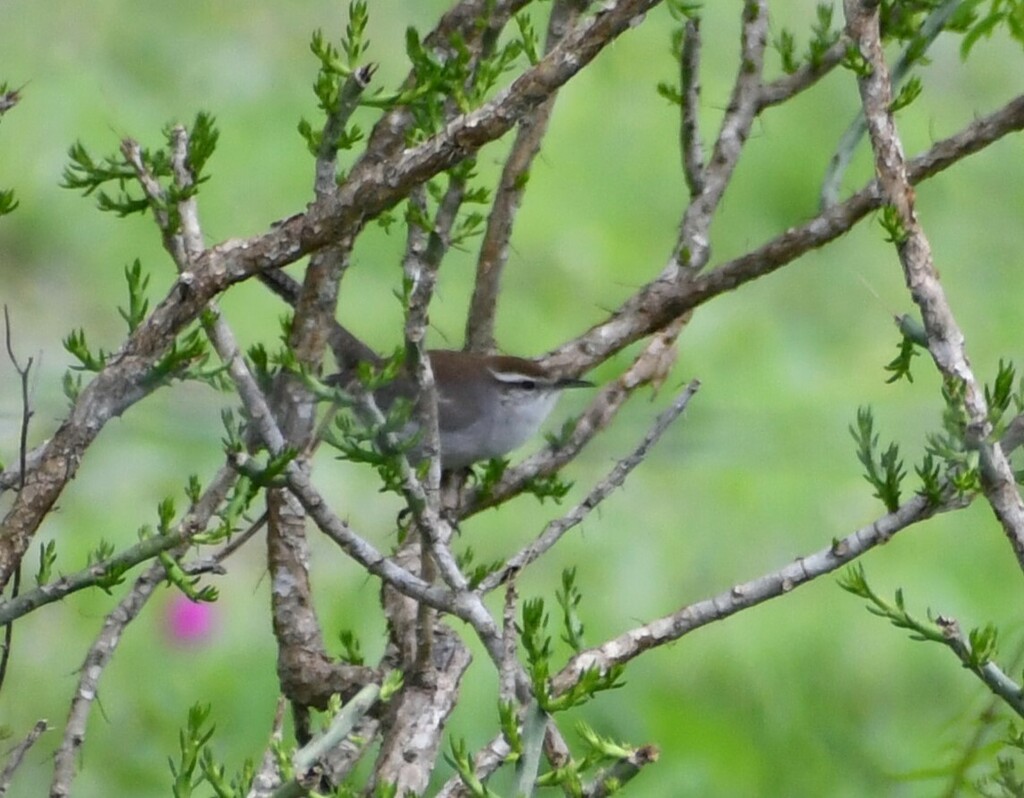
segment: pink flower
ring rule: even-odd
[[[166,631],[173,642],[181,644],[194,644],[204,642],[210,637],[214,624],[214,611],[211,604],[204,602],[194,602],[183,595],[177,594],[171,600],[166,609],[165,618]]]

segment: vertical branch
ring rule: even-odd
[[[683,29],[680,57],[681,114],[680,137],[681,158],[684,176],[692,199],[701,194],[704,189],[704,159],[699,127],[700,93],[700,57],[701,51],[700,18],[689,18]]]
[[[963,405],[969,419],[965,431],[965,446],[979,451],[982,489],[1010,542],[1020,566],[1024,570],[1024,506],[1010,465],[999,443],[988,440],[992,429],[983,387],[975,377],[966,352],[964,336],[957,323],[938,276],[929,242],[917,215],[914,191],[909,180],[907,163],[891,110],[892,86],[881,42],[877,4],[863,0],[845,0],[848,31],[865,63],[858,73],[858,83],[881,192],[891,217],[890,227],[911,296],[920,309],[932,358],[945,380],[963,386]]]
[[[528,181],[529,172],[547,129],[558,92],[553,92],[546,100],[519,120],[517,134],[502,171],[480,249],[474,286],[465,331],[465,348],[470,351],[493,352],[498,348],[494,336],[495,316],[502,275],[507,262],[513,223]],[[551,11],[546,37],[545,51],[549,52],[575,23],[590,0],[556,0]]]
[[[18,452],[19,464],[18,487],[19,493],[24,487],[27,462],[27,441],[29,425],[33,413],[29,403],[29,376],[33,363],[33,358],[29,357],[24,366],[20,364],[14,352],[11,336],[11,327],[8,306],[4,304],[5,344],[9,359],[19,377],[22,407],[19,435],[19,448]],[[4,626],[4,637],[0,659],[0,690],[5,682],[13,638],[13,621]],[[22,561],[20,557],[14,571],[11,594],[11,599],[18,597],[20,589]]]
[[[943,5],[933,9],[911,41],[902,52],[892,71],[891,86],[899,86],[915,62],[920,64],[928,48],[945,28],[946,24],[963,3],[963,0],[946,0]],[[852,159],[857,145],[863,137],[867,129],[864,112],[862,108],[841,137],[836,149],[829,162],[820,192],[820,207],[827,208],[837,203],[842,181]],[[845,47],[847,43],[839,42]]]
[[[704,171],[700,191],[691,201],[684,214],[673,259],[662,276],[681,279],[694,275],[706,265],[710,256],[709,230],[712,218],[730,180],[759,108],[760,89],[769,19],[766,0],[745,0],[742,23],[740,65],[729,102],[707,167]]]
[[[346,683],[348,676],[344,668],[328,655],[312,596],[309,574],[309,550],[305,532],[306,512],[290,492],[278,488],[267,491],[268,521],[267,544],[268,569],[271,577],[271,606],[272,624],[278,647],[277,669],[281,687],[301,719],[307,706],[323,706],[324,698],[340,680],[341,688],[332,690],[350,694],[361,685]],[[350,235],[335,241],[311,255],[296,303],[287,345],[301,367],[319,374],[327,347],[334,334],[337,303],[341,280],[349,264],[354,237]],[[350,74],[338,89],[337,102],[328,111],[321,132],[314,173],[314,193],[320,202],[328,199],[336,192],[338,140],[372,76],[374,67],[364,65]],[[298,376],[283,372],[277,376],[272,404],[286,446],[298,451],[309,450],[316,424],[316,403]],[[294,465],[307,473],[311,469],[307,458],[300,458]],[[304,741],[303,723],[297,722],[298,737]]]
[[[21,392],[22,410],[19,434],[19,490],[24,487],[24,482],[26,470],[28,429],[31,418],[34,414],[29,403],[29,376],[33,363],[33,358],[29,357],[24,366],[20,364],[14,352],[11,337],[11,329],[8,306],[4,304],[5,344],[8,357],[19,377]]]

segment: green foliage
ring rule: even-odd
[[[787,74],[793,74],[798,70],[800,63],[796,56],[796,47],[794,34],[787,29],[782,28],[779,33],[773,41],[773,44],[780,57],[782,69]]]
[[[113,556],[116,550],[114,544],[102,538],[95,548],[88,553],[87,563],[89,567],[97,566],[102,563],[106,563],[102,574],[96,579],[95,584],[109,595],[112,589],[124,582],[124,575],[127,571],[127,566],[119,563],[108,562]]]
[[[470,590],[474,589],[488,576],[502,567],[505,562],[500,558],[484,563],[474,564],[475,558],[475,551],[471,546],[467,546],[464,550],[456,555],[456,560],[460,570],[466,574]]]
[[[833,28],[833,5],[829,3],[819,3],[816,8],[815,23],[812,28],[808,50],[805,60],[814,70],[821,68],[825,54],[839,39],[840,31]]]
[[[164,567],[168,583],[176,586],[191,600],[197,602],[203,601],[208,602],[216,601],[218,597],[218,590],[210,585],[196,590],[200,577],[190,577],[184,570],[176,559],[166,550],[158,552],[158,557]],[[174,523],[176,512],[174,502],[171,497],[165,497],[158,505],[157,509],[158,521],[157,529],[161,536],[170,536],[175,534]]]
[[[511,763],[516,762],[523,752],[523,742],[518,723],[517,706],[514,701],[499,701],[498,708],[500,730],[510,749],[505,761]]]
[[[903,463],[899,456],[898,444],[891,443],[885,451],[878,455],[878,437],[873,428],[874,420],[871,408],[861,406],[858,410],[856,425],[850,425],[850,431],[857,444],[857,455],[865,470],[864,477],[874,488],[874,495],[881,500],[889,512],[894,512],[900,505],[900,485],[905,475]]]
[[[898,346],[898,355],[883,368],[892,374],[886,379],[886,383],[893,383],[903,378],[909,382],[913,382],[911,367],[912,359],[919,354],[915,343],[910,337],[903,335]]]
[[[268,455],[264,464],[256,457],[247,455],[235,457],[234,467],[251,482],[254,488],[275,488],[284,487],[286,483],[284,472],[297,455],[299,451],[293,447],[286,447],[274,455]],[[233,448],[228,451],[238,451]]]
[[[591,700],[600,692],[621,688],[625,683],[623,679],[625,668],[620,665],[614,665],[605,672],[596,667],[587,669],[570,689],[547,703],[546,710],[552,713],[564,711],[583,704]]]
[[[62,375],[62,391],[72,405],[77,401],[82,389],[82,374],[74,374],[69,370]]]
[[[147,385],[164,385],[175,379],[194,379],[207,382],[212,381],[219,372],[219,368],[211,372],[202,372],[202,366],[209,360],[209,347],[207,339],[199,327],[194,327],[176,339],[168,351],[154,363],[145,379]]]
[[[871,74],[872,69],[867,59],[863,56],[855,45],[852,44],[847,47],[843,57],[840,62],[843,67],[849,70],[860,78],[866,78]]]
[[[16,198],[13,190],[7,189],[0,189],[0,216],[8,214],[12,212],[18,207],[19,203]]]
[[[989,39],[999,28],[1004,28],[1011,38],[1018,43],[1024,45],[1024,3],[1019,0],[966,0],[961,3],[953,22],[949,27],[961,30],[965,34],[961,46],[961,56],[966,59],[974,47],[983,39]]]
[[[365,660],[361,648],[360,642],[353,631],[348,629],[343,629],[339,631],[339,640],[342,646],[342,652],[338,657],[343,661],[352,665],[361,665],[365,664]]]
[[[158,532],[162,535],[168,535],[174,533],[172,527],[176,512],[173,498],[169,497],[165,497],[158,505]]]
[[[1012,362],[999,359],[996,378],[991,386],[986,384],[984,391],[988,412],[988,418],[994,429],[997,437],[1005,429],[1004,418],[1006,413],[1012,406],[1019,413],[1024,405],[1024,381],[1015,385],[1016,379],[1015,368]]]
[[[862,565],[858,564],[849,568],[838,581],[841,588],[868,601],[867,610],[873,614],[887,619],[896,627],[909,631],[911,640],[940,643],[954,651],[965,667],[979,675],[989,663],[993,662],[998,650],[999,634],[995,626],[991,624],[973,628],[967,634],[966,642],[962,639],[956,621],[940,616],[933,619],[929,611],[927,622],[919,621],[907,611],[902,590],[897,588],[892,604],[884,600],[869,586]]]
[[[531,681],[532,692],[542,710],[549,713],[561,712],[585,703],[602,691],[619,688],[625,683],[620,681],[625,669],[621,666],[615,666],[604,672],[595,667],[584,671],[576,683],[562,694],[554,697],[550,691],[549,679],[553,654],[550,637],[547,633],[548,617],[543,599],[535,598],[524,602],[522,610],[522,624],[518,629],[526,657],[526,669]],[[569,589],[569,596],[574,595],[575,587]]]
[[[359,66],[368,49],[369,43],[365,36],[368,19],[367,3],[362,0],[353,0],[349,6],[349,16],[344,37],[338,46],[327,40],[321,30],[314,31],[309,48],[321,63],[314,85],[314,92],[326,119],[323,129],[318,131],[307,119],[300,119],[298,129],[311,153],[319,157],[341,150],[351,150],[365,135],[358,125],[346,125],[347,121],[357,106],[362,91],[371,78],[375,68],[369,65]],[[324,135],[331,137],[325,147]]]
[[[559,767],[551,770],[536,781],[539,787],[559,787],[567,794],[573,796],[592,794],[610,795],[621,789],[623,782],[610,771],[592,772],[598,767],[607,763],[614,763],[626,761],[636,753],[637,749],[632,746],[620,743],[599,734],[590,726],[581,721],[576,723],[575,730],[583,745],[584,752],[581,758],[571,758]],[[585,787],[584,778],[591,779],[592,787]]]
[[[62,341],[64,348],[79,361],[79,365],[71,367],[74,369],[79,370],[98,372],[102,370],[106,363],[107,353],[102,350],[93,353],[88,346],[84,329],[72,330]]]
[[[0,82],[0,118],[20,101],[20,90],[16,89],[11,89],[6,82]],[[19,206],[13,190],[7,189],[0,189],[0,216],[8,214],[12,212]]]
[[[842,589],[868,601],[867,610],[873,614],[887,619],[895,626],[909,631],[911,639],[919,641],[928,641],[945,643],[945,638],[938,626],[933,623],[924,624],[918,621],[906,611],[903,593],[901,589],[896,590],[893,603],[886,602],[868,584],[863,566],[859,564],[850,566],[838,580],[838,584]]]
[[[1015,725],[1011,724],[1004,742],[1004,753],[997,757],[995,771],[976,780],[974,786],[980,795],[990,798],[1024,798],[1024,782],[1017,774],[1017,765],[1024,750],[1024,737],[1021,732]]]
[[[199,111],[188,131],[188,146],[186,154],[186,166],[190,172],[189,185],[179,185],[172,180],[173,175],[170,151],[173,135],[173,126],[164,127],[163,134],[168,149],[139,148],[142,168],[161,185],[163,196],[157,197],[149,196],[135,185],[139,179],[135,167],[129,160],[124,148],[118,154],[95,158],[80,141],[70,146],[68,155],[70,163],[64,169],[61,186],[82,192],[86,197],[96,192],[97,206],[101,211],[112,212],[121,217],[152,210],[166,213],[168,221],[168,232],[176,232],[180,222],[176,207],[177,203],[197,193],[199,185],[208,179],[203,170],[216,148],[219,135],[212,115]],[[113,184],[113,194],[101,188]]]
[[[882,205],[879,221],[886,233],[886,241],[900,247],[907,241],[909,234],[897,209],[891,205]]]
[[[911,371],[911,360],[919,354],[918,348],[928,349],[928,341],[926,331],[920,321],[910,314],[904,314],[896,318],[898,328],[902,335],[898,354],[895,359],[885,366],[885,370],[893,373],[885,382],[892,383],[906,377],[909,383],[914,381]]]
[[[213,530],[192,536],[192,540],[195,544],[208,545],[219,543],[230,538],[238,529],[252,503],[260,492],[260,486],[244,475],[240,475],[227,499],[218,512],[220,523]]]
[[[561,586],[556,593],[556,599],[562,611],[563,617],[563,627],[562,640],[568,644],[575,652],[579,652],[583,647],[583,640],[584,626],[578,615],[578,608],[582,599],[582,594],[576,586],[576,568],[563,569],[561,577]]]
[[[450,750],[444,757],[446,762],[455,770],[473,798],[502,798],[498,794],[492,791],[475,775],[473,758],[464,739],[453,738],[450,745]]]
[[[218,589],[212,586],[197,587],[201,578],[197,576],[193,577],[188,575],[177,560],[168,551],[160,551],[158,557],[165,570],[165,576],[168,583],[175,586],[189,599],[194,602],[215,602],[219,596]]]
[[[910,105],[915,100],[919,97],[923,89],[923,84],[919,77],[913,76],[900,88],[897,94],[890,103],[890,112],[895,113]]]
[[[186,164],[192,179],[192,184],[187,187],[176,187],[169,196],[172,201],[184,199],[195,194],[199,184],[206,181],[209,176],[204,174],[205,166],[215,151],[219,138],[219,133],[213,116],[204,112],[198,112],[192,126],[188,133],[188,146],[186,156]],[[165,138],[170,141],[171,136],[170,127],[164,129]]]
[[[945,476],[959,496],[976,491],[980,486],[980,479],[978,471],[978,451],[966,449],[965,442],[966,427],[969,421],[964,406],[964,384],[959,381],[945,381],[942,390],[944,405],[942,420],[942,432],[927,435],[926,452],[944,463]]]
[[[519,628],[520,638],[527,657],[527,672],[530,677],[533,694],[544,708],[550,698],[548,681],[552,656],[551,639],[546,632],[548,620],[543,598],[535,598],[525,601],[522,608],[522,624]]]
[[[225,452],[229,454],[241,454],[246,451],[245,440],[245,422],[241,419],[236,419],[233,411],[229,408],[223,408],[221,412],[221,419],[225,434],[221,441]]]
[[[556,473],[548,475],[537,475],[526,482],[523,487],[523,492],[532,495],[542,502],[550,498],[557,504],[568,494],[574,483],[563,479]]]
[[[40,543],[40,547],[39,566],[35,580],[38,586],[42,586],[46,584],[51,580],[53,568],[57,558],[56,551],[56,543],[53,539],[45,543]]]
[[[194,474],[190,474],[187,480],[185,491],[185,495],[189,500],[190,504],[195,505],[201,498],[202,487],[198,475]]]
[[[697,18],[703,4],[700,2],[694,2],[691,0],[667,0],[666,5],[672,17],[677,21],[682,21]]]
[[[120,217],[144,212],[150,207],[146,198],[130,195],[127,187],[135,181],[135,172],[122,156],[109,156],[96,160],[80,140],[71,146],[68,153],[70,164],[65,167],[61,185],[65,188],[82,191],[86,197],[98,191],[97,204],[100,210],[116,213]],[[153,153],[143,150],[142,155],[143,161],[156,178],[170,176],[171,167],[169,159],[164,151]],[[116,183],[117,193],[112,196],[99,188],[109,183]]]
[[[528,60],[531,65],[536,65],[540,59],[540,40],[529,14],[524,11],[515,15],[515,21],[519,32],[520,38],[519,43]]]
[[[216,762],[210,743],[216,728],[210,721],[211,706],[197,703],[189,709],[186,728],[179,732],[179,757],[177,762],[169,757],[169,764],[172,776],[172,795],[176,798],[191,798],[204,783],[211,787],[216,798],[243,798],[250,790],[255,773],[252,762],[248,760],[244,763],[242,771],[228,781],[224,767]]]
[[[506,458],[493,458],[475,467],[473,472],[478,481],[481,496],[485,498],[492,496],[494,487],[499,483],[510,464],[510,460]]]
[[[130,266],[125,266],[125,280],[128,284],[128,309],[118,306],[118,311],[127,324],[129,333],[133,333],[146,317],[146,313],[150,312],[150,300],[145,298],[145,290],[150,284],[150,276],[142,274],[142,262],[136,257],[134,261]]]
[[[936,506],[941,503],[944,493],[944,489],[940,473],[940,467],[931,453],[927,453],[921,464],[915,467],[915,471],[922,483],[917,493],[927,499],[929,505]]]
[[[399,398],[393,402],[381,424],[368,424],[345,413],[339,413],[334,420],[334,433],[326,440],[341,452],[341,459],[371,465],[378,473],[382,482],[382,491],[403,495],[404,481],[401,459],[413,452],[422,437],[419,431],[409,433],[407,426],[411,421],[413,406],[407,399]]]

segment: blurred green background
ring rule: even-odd
[[[883,366],[897,351],[891,314],[911,310],[896,255],[870,220],[839,242],[699,310],[681,339],[679,363],[662,395],[638,398],[565,474],[577,483],[567,506],[630,450],[677,385],[697,376],[704,385],[686,414],[621,491],[521,579],[520,595],[553,598],[561,568],[576,565],[590,644],[766,572],[869,523],[882,512],[861,475],[848,430],[859,405],[873,405],[882,439],[895,438],[912,464],[941,416],[938,383],[924,357],[917,360],[914,383],[886,386]],[[300,117],[316,118],[309,36],[317,27],[336,37],[344,27],[343,3],[307,0],[288,3],[10,0],[0,6],[0,79],[23,88],[23,102],[0,123],[0,187],[16,189],[22,207],[0,221],[0,300],[10,306],[15,350],[34,359],[32,445],[46,439],[66,410],[59,381],[70,360],[59,342],[73,328],[86,327],[93,345],[115,349],[122,338],[123,268],[138,256],[152,276],[150,298],[161,298],[174,272],[149,218],[116,220],[58,185],[69,145],[79,138],[97,153],[113,152],[124,135],[156,147],[163,125],[209,110],[217,117],[222,137],[199,203],[208,242],[257,234],[311,200],[312,163],[295,128]],[[941,649],[920,645],[870,614],[829,577],[651,653],[629,667],[625,685],[579,713],[605,735],[661,747],[662,759],[634,783],[632,796],[937,796],[989,700],[983,687]],[[587,328],[660,270],[669,255],[686,198],[677,149],[677,112],[654,92],[657,81],[673,79],[668,12],[658,8],[563,90],[519,217],[498,321],[498,339],[511,354],[538,354]],[[260,542],[253,542],[229,567],[209,639],[184,647],[166,632],[171,593],[165,590],[129,628],[101,685],[74,788],[77,796],[166,796],[171,782],[166,763],[192,702],[212,702],[217,751],[231,768],[263,751],[276,701],[275,655]],[[181,385],[162,392],[107,426],[39,536],[57,541],[60,572],[77,571],[101,538],[128,546],[165,495],[179,500],[189,472],[207,479],[221,462],[219,410],[226,399],[200,387]],[[999,358],[1021,360],[1022,139],[1013,136],[918,188],[919,210],[976,370],[990,382]],[[824,164],[859,103],[851,76],[839,70],[803,97],[760,118],[713,229],[714,264],[733,257],[813,215]],[[912,611],[952,614],[967,628],[993,621],[1003,630],[1002,663],[1017,671],[1021,574],[990,511],[981,504],[906,532],[862,560],[872,584],[885,595],[902,586]],[[18,623],[8,679],[0,696],[0,720],[20,737],[40,717],[61,729],[82,659],[114,600],[97,590],[45,608]],[[1020,91],[1021,53],[998,37],[962,65],[956,39],[939,39],[924,70],[925,94],[899,118],[907,150],[914,154]],[[371,228],[359,242],[340,310],[354,330],[382,350],[398,343],[401,235]],[[339,628],[356,630],[371,661],[382,647],[376,584],[315,533],[313,573],[325,633],[333,646]],[[391,543],[397,503],[377,493],[374,477],[323,453],[318,478],[341,514],[381,548]],[[704,18],[703,133],[709,144],[732,85],[738,41],[738,4],[711,3]],[[447,2],[372,0],[369,38],[379,86],[391,86],[405,74],[404,29],[428,29]],[[562,508],[524,500],[465,524],[463,538],[484,561],[517,550]],[[459,346],[475,259],[469,250],[446,260],[433,309],[434,346]],[[494,669],[478,654],[450,730],[476,748],[496,729]],[[229,319],[243,341],[275,343],[282,306],[257,286],[242,285],[223,298]],[[4,358],[0,365],[0,458],[15,461],[20,407],[14,371]],[[51,731],[29,755],[12,788],[15,796],[44,795],[59,731]],[[789,25],[803,50],[815,4],[793,0],[773,8],[773,35]],[[497,174],[506,141],[481,152],[481,176]],[[863,147],[846,185],[858,188],[871,172]],[[593,375],[608,380],[630,361],[625,352]],[[557,415],[579,412],[587,396],[567,397]]]

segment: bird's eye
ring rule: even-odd
[[[524,390],[530,391],[534,390],[538,386],[535,380],[524,379],[519,382],[519,387]]]

